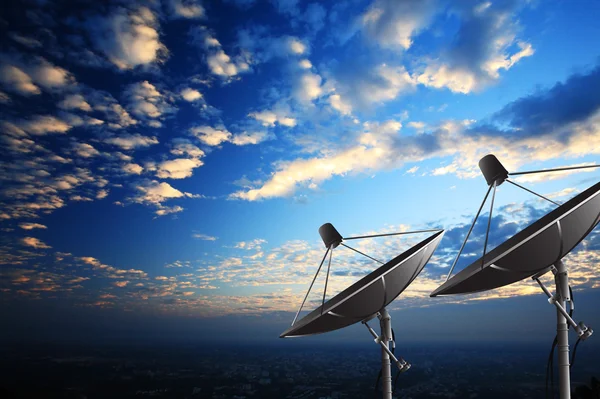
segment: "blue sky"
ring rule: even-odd
[[[481,157],[492,152],[512,171],[597,163],[600,146],[600,60],[596,44],[600,34],[598,2],[530,1],[471,2],[370,0],[334,3],[293,0],[255,0],[112,2],[93,4],[29,0],[9,3],[0,17],[0,127],[0,249],[2,310],[25,332],[55,314],[71,314],[83,324],[99,316],[107,329],[135,313],[144,326],[156,326],[168,320],[206,332],[233,317],[248,327],[262,322],[271,330],[255,335],[269,340],[290,321],[324,252],[316,229],[331,221],[344,236],[437,227],[448,230],[434,258],[409,290],[391,306],[396,312],[456,312],[459,318],[504,306],[518,313],[520,296],[542,294],[529,281],[475,296],[430,299],[427,294],[441,284],[487,188],[476,164]],[[552,208],[528,194],[504,185],[498,190],[490,247],[497,245]],[[589,299],[579,309],[597,304],[599,245],[594,233],[568,257],[576,289]],[[598,172],[592,171],[523,177],[517,181],[562,202],[598,181]],[[375,266],[340,250],[333,262],[330,296],[372,270]],[[357,242],[358,247],[376,257],[389,259],[424,237]],[[457,268],[480,256],[486,219],[481,219]],[[317,302],[324,282],[320,277],[308,306]],[[539,308],[552,316],[539,297]],[[22,314],[37,314],[28,321]]]

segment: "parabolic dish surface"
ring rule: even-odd
[[[430,296],[473,293],[488,290],[505,286],[529,277],[550,266],[565,256],[591,232],[600,220],[600,183],[597,183],[533,223],[486,254],[482,263],[482,257],[476,260],[436,289]]]
[[[389,304],[404,291],[422,270],[433,254],[443,236],[443,230],[434,234],[383,265],[338,294],[298,321],[279,336],[282,338],[303,336],[323,333],[343,328],[372,316]]]

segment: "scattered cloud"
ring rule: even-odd
[[[47,227],[45,225],[37,223],[25,222],[19,224],[19,227],[25,230],[42,229],[47,229]]]
[[[90,39],[96,49],[104,54],[111,63],[121,70],[128,70],[140,66],[149,66],[163,59],[167,53],[166,47],[160,42],[159,33],[159,20],[154,12],[149,7],[140,6],[132,9],[120,8],[113,9],[108,15],[92,17],[86,24]]]
[[[23,246],[24,245],[37,249],[48,249],[53,248],[40,240],[34,237],[26,237],[22,239]]]
[[[147,147],[151,145],[158,144],[158,140],[154,137],[143,136],[139,134],[122,134],[124,135],[110,137],[104,140],[106,143],[114,145],[119,147],[125,150],[130,150],[145,147]]]
[[[219,238],[212,236],[208,235],[199,233],[193,233],[192,236],[193,238],[205,241],[215,241]]]

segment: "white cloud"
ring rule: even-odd
[[[436,9],[436,1],[430,0],[375,0],[361,17],[361,21],[364,31],[379,44],[384,47],[399,47],[405,49],[409,49],[412,44],[413,37],[426,27],[430,21]]]
[[[190,88],[184,88],[180,93],[184,100],[191,102],[197,101],[203,97],[201,93],[197,90]]]
[[[158,140],[154,137],[143,136],[139,134],[126,134],[121,136],[110,137],[104,140],[106,143],[115,145],[125,150],[129,150],[148,146],[158,144]]]
[[[265,126],[275,126],[276,123],[280,125],[288,127],[292,127],[296,126],[296,119],[289,116],[289,110],[277,107],[272,110],[265,110],[263,111],[250,113],[249,116],[261,122]]]
[[[168,4],[170,8],[172,18],[177,18],[194,19],[203,18],[205,15],[205,10],[199,1],[193,0],[169,0]]]
[[[32,95],[39,94],[41,91],[33,82],[31,78],[23,71],[15,66],[5,64],[0,66],[0,80],[6,89],[22,95]]]
[[[159,118],[165,114],[174,112],[174,108],[170,105],[165,97],[160,93],[156,87],[147,81],[130,84],[124,92],[124,96],[127,102],[127,106],[132,113],[143,120],[147,120],[149,125],[153,127],[160,127],[160,122],[153,120]]]
[[[196,27],[191,30],[192,42],[203,48],[206,52],[206,60],[211,73],[226,79],[234,77],[242,73],[251,71],[248,57],[249,55],[244,52],[233,58],[226,54],[220,42],[204,27]]]
[[[74,143],[73,148],[74,152],[80,157],[85,158],[89,158],[94,157],[100,155],[100,152],[91,145],[86,143]]]
[[[131,11],[124,8],[117,8],[111,15],[92,18],[87,23],[90,38],[95,47],[100,51],[119,69],[126,70],[139,66],[146,66],[159,61],[166,52],[166,48],[160,41],[158,29],[158,20],[152,9],[142,6]]]
[[[52,248],[52,247],[44,243],[40,240],[36,238],[32,237],[26,237],[22,239],[22,243],[27,246],[32,247],[36,249],[47,249]]]
[[[109,193],[109,190],[103,189],[101,190],[99,190],[96,195],[96,199],[103,199],[107,197]]]
[[[184,209],[183,207],[179,206],[173,206],[171,207],[160,207],[162,208],[156,210],[155,213],[158,216],[164,216],[170,214],[178,213],[183,211]]]
[[[196,233],[192,234],[192,237],[200,240],[209,241],[215,241],[219,238],[213,236],[207,235],[205,234]]]
[[[186,155],[193,158],[201,158],[206,154],[201,149],[194,145],[188,140],[184,139],[175,139],[173,141],[174,145],[170,152],[174,155],[180,156],[184,156]]]
[[[158,208],[155,213],[160,216],[183,211],[183,208],[179,206],[169,207],[163,205],[163,203],[171,199],[184,198],[196,198],[200,196],[178,190],[165,182],[159,182],[155,180],[148,180],[137,184],[135,188],[139,193],[131,199],[132,202],[154,206]]]
[[[204,125],[191,128],[190,132],[202,142],[207,145],[212,146],[217,146],[225,142],[229,141],[232,135],[225,127],[212,128],[214,127]]]
[[[259,132],[245,132],[238,134],[234,135],[231,141],[234,145],[243,146],[243,145],[258,144],[269,139],[270,135],[266,132],[262,132],[258,131]]]
[[[534,54],[531,44],[516,40],[517,27],[513,19],[513,7],[500,4],[485,3],[486,7],[467,5],[460,10],[461,22],[456,41],[444,54],[442,58],[427,62],[423,70],[413,75],[420,84],[436,88],[447,88],[453,92],[462,93],[469,93],[492,83],[500,77],[500,69],[508,70],[519,61]],[[520,50],[510,51],[515,44]]]
[[[352,112],[352,108],[351,104],[344,102],[339,94],[332,94],[329,98],[329,102],[332,107],[333,108],[339,112],[344,115],[350,115]]]
[[[309,72],[305,72],[299,77],[295,86],[294,93],[295,98],[301,102],[308,103],[316,99],[321,96],[323,92],[323,88],[321,86],[322,79],[319,75]]]
[[[312,63],[307,59],[303,59],[299,61],[299,64],[300,68],[305,69],[311,69],[312,67]]]
[[[44,225],[38,223],[34,223],[24,222],[19,224],[19,227],[25,230],[42,229],[46,229],[48,228]]]
[[[366,67],[359,65],[354,68],[346,68],[334,78],[330,78],[331,83],[335,88],[335,94],[340,95],[341,104],[340,108],[348,110],[347,106],[353,109],[358,109],[391,101],[402,95],[413,92],[417,82],[407,71],[404,66],[395,66],[384,64]]]
[[[391,153],[390,142],[400,129],[402,124],[390,120],[381,126],[376,126],[360,137],[356,145],[332,155],[305,159],[300,159],[290,162],[279,162],[276,170],[269,179],[258,188],[235,192],[231,197],[253,201],[261,199],[291,195],[299,185],[310,186],[315,185],[336,175],[341,175],[355,171],[376,170],[386,165],[386,157],[390,157]]]
[[[79,110],[87,112],[91,111],[92,109],[90,105],[81,94],[71,94],[64,98],[64,100],[57,104],[59,107],[68,110]]]
[[[60,67],[54,65],[41,57],[24,58],[20,56],[8,56],[0,53],[0,82],[9,90],[16,93],[27,96],[41,93],[40,86],[50,91],[64,88],[70,85],[75,81],[71,74],[66,70]]]
[[[156,175],[157,177],[165,179],[167,178],[178,179],[183,179],[192,176],[194,169],[199,167],[203,165],[203,162],[199,159],[193,159],[181,158],[177,159],[164,161],[158,164],[158,169]]]
[[[56,133],[63,134],[70,130],[71,126],[62,120],[50,115],[36,115],[30,119],[19,121],[18,126],[31,135],[39,136]]]
[[[144,168],[139,165],[134,163],[130,163],[123,165],[122,169],[125,173],[135,175],[139,175],[142,173],[143,169]]]

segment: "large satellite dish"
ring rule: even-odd
[[[297,337],[324,333],[343,328],[358,322],[363,322],[382,349],[382,367],[381,376],[383,397],[387,399],[392,399],[392,384],[390,362],[390,357],[399,368],[398,374],[407,370],[410,366],[403,358],[398,359],[394,353],[395,344],[391,327],[391,317],[385,308],[403,292],[418,275],[430,259],[442,239],[444,231],[439,229],[381,234],[343,238],[333,225],[326,223],[320,227],[319,233],[327,249],[291,326],[279,336],[282,338]],[[329,300],[325,301],[333,250],[340,246],[345,247],[381,264],[381,266]],[[418,233],[433,232],[434,234],[389,261],[384,263],[344,243],[349,240]],[[321,269],[329,254],[329,259],[322,302],[320,306],[299,320],[298,317]],[[381,335],[377,334],[367,323],[376,317],[380,319]],[[393,348],[388,347],[391,341]]]
[[[560,399],[570,398],[568,334],[568,325],[573,326],[579,337],[578,342],[589,337],[593,331],[582,323],[577,324],[572,318],[573,303],[568,280],[568,271],[561,259],[567,254],[589,234],[600,221],[600,182],[561,205],[509,179],[508,176],[570,170],[596,167],[600,165],[562,168],[523,172],[509,173],[493,154],[480,159],[479,166],[489,186],[488,190],[449,272],[445,283],[432,292],[431,296],[474,293],[501,287],[531,277],[536,281],[557,309],[557,336],[554,341],[549,366],[551,367],[554,348],[557,344],[564,349],[559,352]],[[493,210],[496,188],[505,181],[555,204],[556,208],[488,253],[487,246]],[[452,272],[463,250],[491,190],[493,191],[482,256],[451,278]],[[553,296],[538,278],[550,271],[555,274],[556,292]],[[566,301],[570,304],[570,313],[565,310]]]

